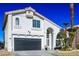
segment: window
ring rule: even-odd
[[[40,20],[33,20],[33,27],[38,28],[40,28]]]
[[[17,26],[18,25],[19,27],[19,18],[16,18],[15,22]]]
[[[40,28],[40,22],[41,21],[37,20],[37,27]]]

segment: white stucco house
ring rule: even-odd
[[[5,12],[3,27],[4,34],[5,44],[5,48],[9,51],[15,51],[30,50],[42,50],[42,49],[44,50],[46,46],[49,50],[54,50],[54,49],[56,46],[56,38],[57,34],[61,28],[61,27],[56,24],[47,18],[37,12],[37,11],[30,7],[26,7],[28,8],[13,11],[7,12]]]

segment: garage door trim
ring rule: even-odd
[[[14,38],[14,51],[23,50],[41,50],[41,39],[35,38]],[[24,40],[24,41],[23,42],[23,40]],[[31,43],[31,44],[30,45],[30,43]],[[27,49],[27,47],[28,47],[28,48]]]

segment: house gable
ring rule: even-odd
[[[18,10],[7,12],[5,13],[3,25],[3,29],[4,31],[7,21],[7,15],[11,14],[14,15],[22,13],[24,13],[29,10],[30,11],[32,11],[34,13],[32,14],[42,19],[43,20],[45,20],[49,22],[53,25],[54,25],[59,28],[61,28],[61,27],[50,20],[37,12],[32,8],[30,7],[27,8]]]

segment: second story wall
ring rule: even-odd
[[[17,14],[12,16],[12,21],[13,23],[12,28],[12,32],[16,34],[29,34],[29,32],[32,34],[38,34],[39,36],[39,34],[42,35],[44,31],[44,26],[43,25],[44,23],[42,19],[35,15],[33,15],[33,18],[27,18],[26,13],[21,13],[23,14]],[[34,20],[36,20],[40,21],[40,27],[33,27],[34,24],[33,23]],[[17,26],[18,23],[16,23],[17,20],[15,19],[19,19],[19,26],[18,24]],[[38,32],[39,32],[40,33],[38,33]]]

